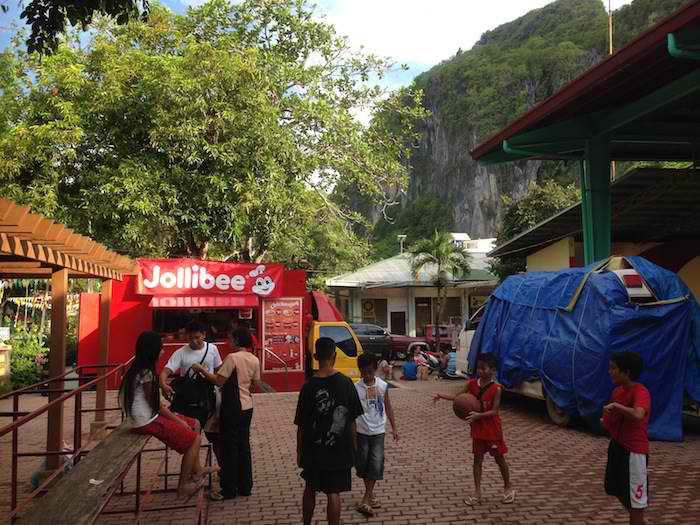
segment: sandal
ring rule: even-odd
[[[515,502],[516,497],[516,493],[515,489],[513,489],[503,495],[503,503],[506,504],[511,504]]]
[[[217,491],[213,490],[209,492],[209,499],[212,501],[222,501],[224,500],[224,496],[222,495],[220,491]]]
[[[481,504],[481,497],[471,496],[470,496],[465,499],[464,498],[464,503],[468,506],[473,507]]]
[[[367,517],[373,517],[374,513],[371,506],[367,504],[361,504],[357,506],[355,510],[360,513]]]
[[[191,479],[196,483],[203,479],[207,478],[211,475],[217,474],[220,470],[220,467],[216,466],[212,466],[210,467],[205,467],[199,472],[191,475]]]
[[[206,483],[206,479],[202,477],[202,479],[196,482],[190,483],[187,486],[185,494],[183,495],[178,494],[178,498],[182,500],[186,503],[195,495],[201,490]]]
[[[373,497],[370,501],[369,504],[372,509],[377,509],[381,508],[381,502]]]

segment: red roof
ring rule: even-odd
[[[526,131],[531,131],[548,125],[566,121],[572,118],[617,107],[638,99],[681,77],[698,68],[698,61],[674,58],[668,53],[667,38],[669,34],[700,23],[700,0],[693,0],[673,15],[653,27],[621,49],[571,82],[471,151],[471,156],[477,160],[496,150],[501,150],[504,141]]]

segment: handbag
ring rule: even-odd
[[[174,391],[174,395],[171,407],[173,411],[198,420],[203,427],[210,415],[214,412],[216,403],[214,389],[213,385],[205,378],[196,373],[190,368],[185,375],[176,378],[171,381],[171,386]],[[209,343],[206,343],[206,350],[204,355],[199,364],[201,365],[206,359],[209,349]]]

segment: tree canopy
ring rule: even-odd
[[[497,238],[497,247],[549,218],[556,213],[573,205],[580,200],[580,191],[574,184],[563,186],[551,180],[541,184],[532,184],[527,195],[520,200],[504,199],[507,207]],[[517,255],[496,258],[490,270],[502,280],[508,276],[526,270],[525,258]]]
[[[301,0],[256,0],[235,5],[223,0],[214,0],[181,16],[153,4],[147,21],[133,20],[120,26],[107,18],[94,21],[91,42],[82,45],[69,35],[53,55],[39,59],[16,48],[0,55],[0,192],[132,256],[212,256],[250,260],[276,259],[312,269],[329,270],[359,263],[367,253],[367,244],[356,237],[347,224],[345,207],[329,198],[334,187],[351,183],[378,206],[391,204],[389,189],[405,187],[407,149],[415,139],[413,123],[425,113],[417,102],[421,93],[407,90],[390,97],[365,82],[395,66],[390,61],[353,50]],[[386,118],[377,118],[366,128],[353,117],[354,109],[380,107],[405,124],[401,133],[386,134]]]
[[[28,51],[51,54],[58,47],[60,35],[66,31],[69,25],[79,27],[85,30],[94,20],[96,16],[103,15],[113,16],[117,23],[126,23],[132,19],[147,16],[150,7],[148,0],[111,0],[107,2],[103,0],[30,0],[19,15],[31,29],[30,34],[26,41]],[[26,4],[18,0],[0,0],[0,10],[7,12],[9,2],[16,1],[20,4]]]

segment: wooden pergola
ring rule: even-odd
[[[69,278],[93,278],[102,280],[101,304],[99,324],[100,352],[100,364],[107,365],[109,352],[109,327],[112,280],[121,280],[123,275],[135,273],[139,270],[135,261],[114,252],[102,245],[70,229],[9,200],[0,198],[0,279],[20,278],[25,279],[51,279],[51,327],[49,353],[49,373],[52,378],[62,375],[65,367],[67,319],[66,304]],[[63,425],[63,405],[59,404],[48,411],[47,451],[59,451],[62,447]],[[105,408],[105,385],[102,381],[97,388],[96,409]],[[48,458],[48,469],[58,468],[59,456],[53,455]],[[105,413],[97,410],[95,421],[97,427],[104,426]],[[63,378],[50,385],[52,390],[63,390]],[[49,401],[60,397],[60,392],[49,393]],[[98,374],[106,374],[106,368],[99,368]]]

